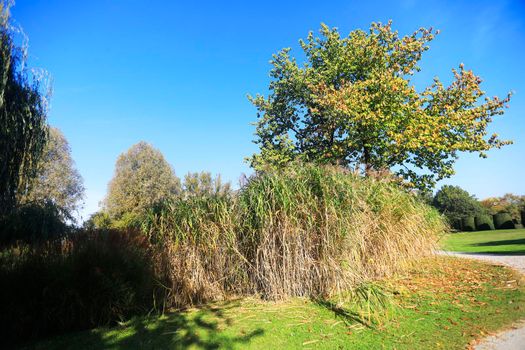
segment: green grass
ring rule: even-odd
[[[496,254],[525,255],[525,229],[512,229],[510,230],[497,230],[459,233],[446,235],[443,239],[441,245],[443,249],[451,251]]]
[[[61,336],[27,346],[32,349],[202,349],[265,349],[272,348],[307,349],[463,349],[475,339],[509,325],[512,321],[525,317],[525,296],[523,288],[518,286],[513,272],[506,268],[470,261],[442,257],[429,260],[419,265],[418,269],[394,280],[380,282],[391,291],[395,307],[394,313],[371,326],[358,322],[354,314],[343,307],[336,307],[332,304],[296,298],[283,302],[265,302],[255,299],[244,299],[212,304],[183,312],[174,312],[161,317],[139,318],[116,328],[108,329],[103,328]]]

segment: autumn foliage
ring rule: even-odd
[[[453,82],[446,87],[437,76],[432,84],[419,92],[410,79],[420,70],[419,61],[438,31],[422,28],[409,35],[400,37],[397,31],[393,31],[390,23],[373,23],[369,31],[355,30],[343,38],[337,29],[322,25],[318,38],[311,31],[306,40],[301,40],[300,44],[306,58],[304,64],[297,61],[286,48],[273,56],[269,97],[249,97],[258,110],[256,141],[262,151],[248,159],[255,169],[286,165],[296,159],[321,163],[337,164],[368,173],[372,170],[390,169],[414,186],[425,188],[454,173],[453,166],[459,152],[476,152],[484,158],[487,151],[511,143],[494,135],[488,136],[487,126],[491,123],[493,116],[502,114],[510,96],[488,98],[481,88],[481,78],[460,64],[458,69],[453,69]]]

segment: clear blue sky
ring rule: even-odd
[[[116,157],[137,141],[146,140],[161,150],[180,177],[189,171],[208,170],[236,183],[241,173],[251,173],[242,159],[257,150],[252,142],[256,112],[246,98],[246,94],[267,93],[270,56],[281,48],[290,47],[297,53],[298,39],[305,37],[310,29],[317,31],[321,22],[337,27],[345,34],[356,28],[366,29],[372,21],[387,22],[390,18],[401,34],[410,33],[420,27],[432,26],[442,31],[423,58],[422,71],[416,81],[418,88],[428,84],[436,74],[449,83],[452,69],[462,62],[485,80],[483,86],[489,95],[502,96],[511,89],[516,93],[505,116],[496,119],[491,128],[505,138],[513,139],[516,144],[490,153],[488,160],[464,154],[457,163],[457,174],[445,183],[457,184],[480,198],[512,192],[525,195],[525,119],[525,4],[522,0],[506,1],[314,1],[244,1],[240,2],[204,1],[99,1],[18,0],[13,10],[13,17],[29,37],[30,65],[47,69],[55,79],[50,123],[61,129],[69,140],[77,166],[84,179],[87,192],[85,214],[96,211],[112,176]]]

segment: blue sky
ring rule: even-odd
[[[83,215],[96,211],[112,176],[117,156],[138,141],[145,140],[161,150],[180,177],[189,171],[208,170],[236,183],[241,173],[251,173],[243,159],[257,150],[252,142],[256,112],[246,98],[246,94],[267,93],[270,56],[281,48],[290,47],[298,53],[298,39],[305,37],[310,30],[317,31],[321,22],[337,27],[345,34],[354,29],[368,29],[370,22],[394,20],[393,26],[402,34],[408,34],[420,27],[433,27],[442,31],[423,58],[421,72],[415,82],[419,88],[429,84],[436,75],[448,83],[451,77],[450,69],[462,63],[484,79],[483,87],[489,96],[503,96],[511,89],[515,94],[505,115],[496,119],[490,129],[516,143],[501,150],[491,151],[487,160],[474,155],[462,155],[456,166],[456,175],[443,183],[459,185],[480,198],[512,192],[525,195],[524,169],[525,149],[525,67],[525,4],[522,0],[506,1],[314,1],[207,2],[173,1],[100,1],[18,0],[11,13],[29,38],[30,65],[46,69],[52,75],[54,91],[49,122],[63,131],[71,144],[73,156],[86,185],[86,204]]]

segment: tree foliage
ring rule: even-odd
[[[112,221],[108,213],[104,211],[99,211],[90,215],[90,217],[84,222],[83,227],[85,230],[108,229],[112,227]]]
[[[221,195],[225,195],[231,192],[231,187],[230,183],[223,183],[220,175],[213,177],[210,172],[196,172],[194,173],[189,173],[185,175],[182,188],[184,197],[191,197]]]
[[[521,195],[517,195],[510,193],[508,193],[501,197],[492,197],[485,199],[481,201],[481,205],[487,209],[489,213],[493,215],[496,214],[505,212],[510,214],[513,220],[518,223],[522,221],[521,218],[521,213],[525,208],[525,196]]]
[[[8,213],[17,205],[16,200],[20,193],[25,193],[30,180],[34,177],[37,165],[46,141],[47,119],[47,96],[42,92],[40,80],[25,67],[25,48],[18,46],[15,42],[15,33],[12,28],[9,17],[9,4],[2,1],[0,5],[0,214]]]
[[[451,225],[458,229],[460,229],[457,225],[463,218],[479,216],[486,214],[485,210],[473,195],[471,195],[466,191],[457,186],[445,185],[435,195],[432,203],[448,220]]]
[[[84,191],[83,180],[76,168],[73,161],[69,144],[62,132],[55,128],[49,128],[49,139],[45,146],[43,154],[37,165],[36,175],[32,182],[28,192],[21,197],[20,202],[25,203],[41,203],[50,201],[60,209],[64,217],[71,218],[73,213],[81,207]]]
[[[300,45],[306,58],[304,64],[300,64],[287,47],[272,57],[270,96],[249,97],[258,110],[258,117],[255,142],[260,146],[260,153],[252,156],[249,160],[254,169],[285,165],[294,160],[342,165],[367,173],[373,170],[390,169],[420,188],[428,188],[437,181],[453,174],[453,165],[460,151],[477,152],[485,158],[485,152],[494,147],[498,148],[511,142],[498,139],[497,135],[487,136],[487,127],[494,115],[500,115],[510,98],[487,98],[480,87],[481,79],[461,64],[458,69],[453,69],[453,82],[446,87],[437,77],[430,86],[419,92],[411,82],[412,76],[420,70],[418,63],[438,31],[422,28],[410,35],[400,37],[389,24],[372,23],[369,31],[357,30],[342,38],[337,29],[322,25],[319,38],[310,32],[306,40],[301,40]]]
[[[138,214],[142,213],[149,207],[160,201],[171,198],[180,194],[181,190],[180,180],[176,176],[172,168],[164,158],[161,152],[145,142],[139,142],[131,147],[128,151],[120,155],[117,161],[114,176],[109,185],[107,196],[104,201],[105,209],[112,218],[119,218],[126,214]]]

